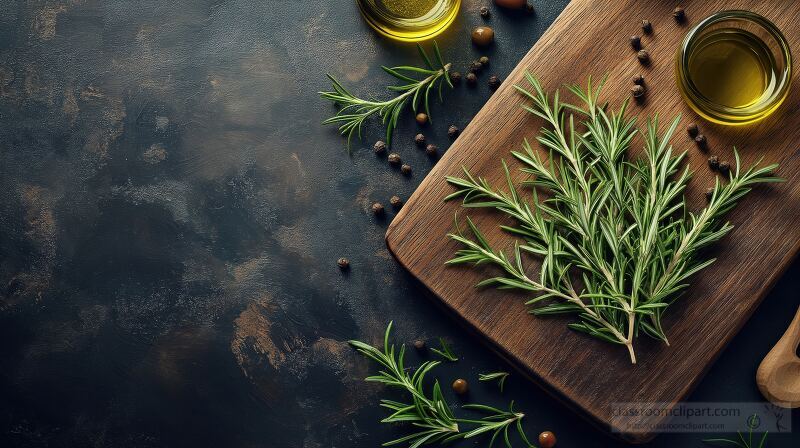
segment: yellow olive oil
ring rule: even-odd
[[[356,0],[362,14],[369,25],[382,34],[391,38],[404,41],[417,41],[432,38],[446,29],[454,20],[460,7],[461,0]]]
[[[776,62],[769,47],[755,34],[740,28],[719,28],[708,32],[700,37],[688,57],[688,74],[694,86],[701,95],[714,104],[734,109],[750,108],[769,98],[777,87],[775,68]]]

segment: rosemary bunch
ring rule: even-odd
[[[455,418],[444,398],[438,380],[434,381],[431,394],[425,392],[425,376],[435,367],[439,365],[439,361],[428,361],[423,363],[410,375],[404,365],[405,346],[401,345],[398,351],[389,341],[392,324],[391,321],[385,330],[383,351],[364,342],[352,340],[348,342],[360,353],[379,364],[382,368],[377,375],[367,377],[366,381],[376,382],[400,389],[409,394],[411,403],[381,399],[381,406],[390,410],[391,414],[382,420],[383,423],[410,423],[414,429],[407,435],[383,444],[385,446],[408,443],[409,448],[413,448],[432,443],[444,443],[491,433],[490,447],[501,434],[507,447],[512,448],[509,436],[509,428],[515,427],[528,448],[532,446],[525,435],[521,422],[525,414],[513,411],[513,401],[507,411],[480,404],[469,404],[462,407],[487,414],[482,420]],[[471,428],[465,430],[459,424]]]
[[[625,117],[627,101],[618,112],[607,113],[597,102],[605,78],[594,88],[590,77],[586,91],[575,85],[567,87],[580,101],[579,105],[562,104],[557,90],[551,99],[534,76],[525,73],[532,89],[514,86],[533,103],[524,108],[547,123],[536,139],[550,154],[542,158],[525,139],[522,152],[512,152],[530,178],[521,185],[532,192],[529,201],[520,195],[503,160],[508,192],[497,189],[464,168],[464,177],[447,177],[448,182],[458,189],[444,200],[462,197],[464,208],[493,208],[513,218],[517,225],[501,227],[518,238],[512,257],[492,248],[470,219],[466,218],[471,237],[458,230],[449,236],[464,246],[448,264],[493,264],[503,269],[502,275],[484,280],[478,286],[494,285],[506,289],[518,289],[537,295],[527,302],[535,315],[576,314],[578,319],[568,327],[628,348],[632,364],[636,362],[633,340],[641,333],[668,343],[661,321],[663,312],[688,285],[687,279],[715,261],[702,259],[700,249],[724,237],[733,227],[722,218],[757,183],[781,181],[771,175],[778,165],[742,169],[738,152],[734,149],[736,163],[726,184],[717,180],[708,204],[698,214],[688,211],[683,193],[692,174],[688,167],[680,169],[686,153],[673,151],[669,141],[678,124],[679,117],[659,136],[658,116],[646,122],[644,155],[632,161],[625,156],[637,131],[634,118]],[[531,278],[523,266],[523,253],[541,259],[540,275]]]
[[[361,99],[350,92],[331,75],[327,74],[332,83],[333,91],[318,92],[322,98],[329,100],[341,106],[336,115],[325,120],[322,124],[338,124],[341,135],[346,135],[348,150],[354,133],[361,137],[361,129],[365,120],[374,115],[379,116],[386,127],[386,143],[391,146],[391,138],[402,110],[409,102],[416,115],[421,103],[430,121],[429,96],[433,88],[437,87],[440,102],[442,98],[442,85],[445,83],[452,88],[452,84],[449,77],[450,63],[445,63],[437,45],[434,41],[435,66],[424,50],[418,43],[417,47],[426,67],[405,66],[391,67],[381,67],[384,71],[402,82],[398,85],[388,86],[389,90],[400,93],[395,97],[384,101]]]

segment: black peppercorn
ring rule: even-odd
[[[708,163],[709,167],[713,170],[715,170],[719,168],[720,162],[718,156],[712,156],[708,158]]]
[[[414,349],[421,351],[425,349],[426,347],[425,341],[421,339],[418,339],[413,342]]]
[[[386,145],[384,141],[378,140],[374,145],[373,147],[376,154],[380,154],[384,153],[386,149]]]
[[[401,207],[403,203],[399,196],[395,195],[390,198],[390,204],[396,209]]]
[[[645,88],[641,85],[636,84],[638,85],[634,85],[631,89],[631,93],[634,98],[642,98],[645,93]]]
[[[460,129],[454,125],[450,125],[448,129],[448,137],[452,139],[454,139],[459,135],[460,131]]]
[[[501,82],[501,81],[498,76],[494,75],[493,75],[488,78],[488,83],[489,87],[493,90],[495,90],[500,86]]]
[[[636,35],[634,35],[630,37],[630,43],[634,50],[640,50],[641,48],[641,40],[640,36]]]
[[[373,204],[372,203],[371,209],[374,215],[378,216],[382,216],[384,213],[384,209],[383,205],[377,202]]]
[[[652,31],[652,25],[650,21],[648,20],[642,20],[641,27],[644,33],[649,35]]]
[[[421,147],[425,145],[426,139],[424,135],[420,133],[415,136],[414,140],[417,145]]]
[[[390,153],[388,157],[388,162],[393,165],[398,165],[401,163],[401,159],[399,155],[396,153]]]
[[[688,125],[686,129],[689,136],[693,138],[697,136],[699,132],[698,126],[694,123],[692,123]]]
[[[706,149],[707,145],[707,140],[704,134],[699,134],[694,138],[695,142],[700,149]]]
[[[637,52],[637,57],[640,62],[644,65],[647,65],[650,61],[649,53],[646,50],[642,49]]]
[[[438,151],[438,149],[437,145],[432,144],[428,144],[426,148],[426,154],[430,156],[436,156]]]
[[[676,21],[680,23],[684,21],[685,19],[685,12],[683,8],[679,6],[677,6],[673,11],[673,16]]]
[[[466,380],[462,379],[459,378],[454,381],[452,385],[452,390],[453,388],[454,392],[460,395],[467,393],[468,389],[468,384]]]
[[[428,118],[427,114],[421,112],[416,115],[416,120],[419,125],[424,125],[428,122]]]
[[[452,71],[454,72],[450,72],[449,77],[450,75],[450,80],[454,86],[460,84],[462,77],[461,73],[456,71]]]
[[[488,66],[489,62],[489,58],[486,56],[481,56],[478,60],[478,61],[482,66],[483,67]]]
[[[729,174],[730,170],[730,165],[727,161],[723,161],[719,163],[718,169],[720,173],[726,176]]]
[[[484,6],[480,8],[480,15],[484,18],[489,18],[491,14],[489,8],[485,6]]]
[[[406,164],[404,164],[401,166],[401,170],[402,174],[409,176],[412,172],[412,169],[410,165]]]
[[[350,267],[350,263],[348,259],[343,257],[337,260],[337,264],[341,270],[346,270]]]
[[[477,73],[481,71],[483,67],[482,63],[476,60],[477,61],[473,61],[470,65],[469,70],[472,73]]]
[[[473,74],[472,72],[468,74],[467,74],[466,78],[467,84],[471,86],[475,86],[477,83],[477,77],[474,72]]]
[[[644,83],[644,79],[643,75],[639,74],[636,74],[632,79],[633,84],[638,85],[643,85]]]
[[[713,188],[708,188],[705,193],[706,200],[710,202],[713,197],[715,189]]]

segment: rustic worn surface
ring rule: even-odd
[[[528,431],[554,430],[562,447],[605,448],[620,445],[514,373],[501,396],[493,384],[477,383],[477,373],[510,368],[424,296],[426,291],[386,251],[383,235],[395,212],[376,222],[368,211],[370,201],[409,196],[435,162],[410,143],[417,129],[410,115],[401,120],[396,149],[415,171],[406,179],[368,148],[382,133],[372,124],[349,158],[336,131],[317,124],[336,109],[320,102],[315,92],[328,87],[323,73],[329,71],[359,93],[379,95],[389,78],[377,66],[417,63],[416,49],[380,39],[363,24],[354,1],[220,0],[131,1],[127,0],[0,1],[0,447],[162,447],[373,448],[403,432],[377,422],[384,414],[377,401],[388,394],[361,381],[373,369],[344,344],[350,338],[378,341],[388,320],[394,319],[398,341],[445,336],[462,359],[435,372],[446,383],[461,375],[472,383],[469,400],[505,407],[511,399],[526,415]],[[789,323],[800,286],[800,263],[796,263],[690,399],[702,401],[756,401],[760,397],[754,381],[755,368]],[[490,73],[506,76],[567,3],[539,0],[535,18],[494,11],[490,22],[497,32]],[[446,106],[433,105],[436,122],[424,132],[444,150],[449,124],[465,125],[488,99],[485,73],[480,87],[445,92]],[[483,22],[477,10],[490,0],[468,0],[454,26],[438,39],[444,53],[461,70],[481,53],[469,45],[468,29]],[[652,447],[698,447],[704,433],[660,436]],[[770,448],[792,446],[790,436],[770,436]],[[343,276],[335,265],[339,256],[351,258],[352,270]],[[454,406],[464,402],[445,391]],[[456,446],[486,446],[479,441]]]
[[[613,3],[575,0],[526,56],[422,184],[387,232],[388,245],[401,263],[451,309],[491,341],[499,352],[522,365],[524,370],[560,398],[585,411],[595,422],[609,426],[613,402],[676,402],[686,397],[729,341],[743,325],[800,249],[800,150],[800,89],[795,88],[777,114],[757,125],[733,128],[704,123],[684,104],[675,86],[673,68],[675,51],[691,24],[720,9],[750,9],[772,19],[785,33],[792,48],[800,48],[800,5],[792,2],[724,1],[695,2],[688,7],[686,24],[678,24],[670,17],[674,2],[626,0]],[[443,237],[452,229],[452,216],[459,208],[457,201],[443,206],[441,199],[453,189],[445,183],[445,175],[460,175],[462,165],[496,185],[504,185],[499,157],[506,157],[510,150],[519,148],[523,137],[533,137],[542,122],[520,108],[526,100],[514,91],[512,84],[527,84],[522,77],[526,68],[539,77],[546,89],[555,89],[565,82],[585,84],[588,75],[610,73],[603,97],[616,107],[628,94],[633,74],[644,73],[648,90],[646,101],[631,108],[631,113],[661,114],[662,121],[683,113],[685,124],[696,120],[709,141],[710,153],[732,161],[732,146],[740,147],[744,166],[764,156],[765,163],[777,162],[787,183],[758,189],[729,217],[737,227],[712,253],[720,260],[693,280],[691,289],[670,311],[664,322],[672,346],[668,347],[641,338],[637,346],[638,365],[631,365],[626,350],[572,332],[565,325],[569,318],[536,318],[525,313],[524,294],[473,289],[473,284],[494,273],[493,268],[444,267],[459,245]],[[691,205],[699,208],[704,201],[703,192],[713,184],[713,173],[705,167],[708,155],[696,150],[681,126],[672,143],[680,150],[690,148],[688,162],[696,171],[687,193]],[[508,247],[513,239],[499,229],[498,215],[489,211],[468,211],[491,242]],[[655,32],[641,40],[651,55],[651,65],[642,68],[628,42],[629,35],[642,33],[637,25],[642,18],[650,18]],[[659,423],[664,416],[644,417],[631,423]],[[630,439],[647,440],[654,434],[629,435]],[[799,86],[797,71],[793,83]]]

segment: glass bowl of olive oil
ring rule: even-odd
[[[690,30],[683,41],[676,58],[676,81],[683,96],[689,105],[699,114],[710,121],[727,125],[742,125],[761,120],[776,110],[787,96],[791,80],[792,64],[791,52],[784,36],[771,21],[753,12],[737,10],[730,10],[716,13],[705,19]]]
[[[390,38],[403,41],[418,41],[431,38],[441,33],[454,21],[460,8],[461,0],[356,0],[363,17],[371,27],[380,33]]]

